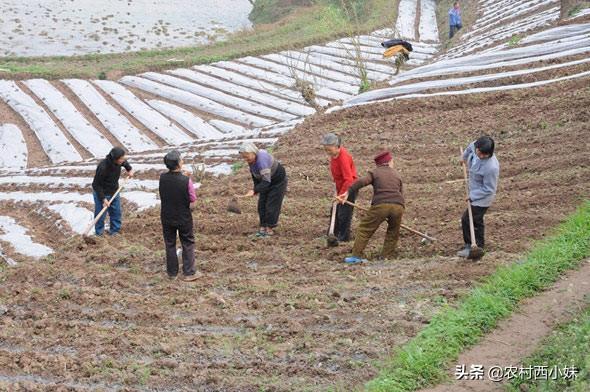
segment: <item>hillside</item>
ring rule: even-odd
[[[5,264],[0,264],[0,390],[217,391],[360,391],[403,344],[416,337],[439,312],[455,307],[473,287],[502,266],[518,264],[536,241],[541,240],[589,197],[590,169],[587,140],[590,123],[590,16],[586,9],[561,20],[557,1],[481,0],[473,22],[450,42],[440,39],[435,1],[399,0],[395,26],[304,48],[122,77],[116,80],[81,79],[0,81],[0,245]],[[362,174],[371,167],[374,153],[388,148],[402,177],[407,201],[404,223],[440,239],[430,245],[403,231],[397,260],[376,260],[384,228],[377,233],[369,249],[370,263],[350,267],[341,262],[351,247],[325,248],[332,184],[320,137],[329,131],[340,135]],[[189,164],[203,164],[207,172],[199,185],[196,211],[197,265],[203,276],[195,284],[166,279],[157,189],[164,153],[179,148]],[[461,243],[459,218],[466,204],[458,150],[483,133],[495,138],[502,172],[497,200],[486,219],[488,244],[486,258],[476,263],[454,257]],[[243,201],[241,216],[225,211],[229,198],[250,188],[250,176],[236,152],[245,140],[270,149],[288,170],[289,187],[276,237],[252,241],[257,222],[255,199]],[[84,241],[79,235],[93,216],[89,188],[96,162],[114,145],[124,145],[138,174],[123,192],[124,224],[121,236]],[[408,38],[416,48],[399,74],[394,76],[391,62],[382,58],[381,40],[393,37]],[[313,85],[315,101],[306,100],[294,85],[302,79]],[[359,54],[373,89],[360,94]],[[358,203],[368,205],[371,191],[363,190]],[[354,227],[364,213],[356,211]]]
[[[2,366],[7,377],[0,382],[42,386],[62,380],[74,390],[83,390],[98,382],[109,390],[121,385],[134,389],[190,389],[190,385],[201,385],[204,390],[306,390],[361,383],[375,374],[375,363],[415,334],[444,303],[453,303],[469,286],[501,264],[513,262],[532,240],[541,238],[587,195],[589,178],[587,146],[577,141],[584,139],[590,118],[587,102],[590,98],[590,86],[587,81],[512,93],[493,94],[367,106],[309,120],[278,141],[275,152],[288,168],[291,182],[278,237],[268,242],[253,242],[250,237],[256,222],[254,202],[243,203],[244,214],[237,216],[224,211],[228,197],[249,185],[247,172],[204,181],[196,218],[198,267],[206,275],[196,285],[167,281],[163,269],[158,210],[149,210],[126,218],[123,236],[88,245],[75,238],[46,263],[22,263],[19,268],[4,271],[1,293],[5,314],[2,320]],[[371,155],[383,146],[391,148],[406,185],[408,205],[404,221],[441,239],[439,245],[421,246],[418,238],[403,233],[400,259],[351,268],[340,263],[349,246],[327,251],[323,238],[328,218],[330,183],[323,153],[316,145],[321,133],[338,130],[363,170],[369,168]],[[490,244],[485,263],[466,263],[452,256],[460,244],[458,221],[463,207],[461,182],[461,172],[455,161],[456,149],[484,131],[490,131],[498,142],[498,155],[504,169],[498,202],[488,219]],[[36,239],[63,243],[65,237],[56,238],[48,224],[35,226]],[[368,193],[362,192],[361,203],[367,204]],[[459,127],[454,120],[460,113],[463,117]],[[14,362],[12,355],[20,352],[20,362]],[[376,250],[377,238],[370,249]]]

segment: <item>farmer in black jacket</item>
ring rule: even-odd
[[[159,189],[161,204],[161,220],[165,245],[167,272],[170,279],[175,279],[179,269],[176,246],[177,232],[182,246],[183,276],[183,281],[195,281],[198,277],[195,270],[194,240],[192,211],[195,207],[196,197],[194,186],[189,173],[182,173],[183,161],[179,152],[175,150],[168,153],[164,158],[164,162],[169,171],[160,175]]]
[[[131,165],[127,162],[126,153],[121,147],[114,147],[106,157],[98,164],[92,185],[95,205],[95,217],[103,210],[101,209],[108,207],[108,214],[110,218],[110,226],[109,235],[115,235],[120,232],[122,213],[120,195],[118,195],[109,203],[110,200],[116,192],[119,186],[118,182],[121,174],[121,167],[125,168],[129,177],[133,177],[133,171]],[[102,236],[104,232],[106,214],[104,214],[95,225],[95,232],[97,236]]]

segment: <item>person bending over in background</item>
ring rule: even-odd
[[[183,276],[183,281],[195,281],[198,277],[195,268],[195,243],[192,212],[195,208],[196,194],[192,180],[188,172],[182,173],[183,161],[179,152],[174,150],[164,156],[164,162],[169,171],[160,175],[159,190],[161,205],[161,221],[166,253],[166,266],[169,279],[176,279],[179,269],[176,246],[177,234],[180,239],[182,248]]]
[[[119,187],[119,182],[122,166],[126,169],[129,179],[133,176],[132,166],[128,163],[125,150],[119,147],[114,147],[106,157],[106,158],[100,161],[96,170],[92,185],[95,208],[94,216],[97,217],[104,208],[108,208],[107,212],[109,216],[110,222],[109,235],[115,235],[120,232],[122,224],[122,211],[120,197],[119,193],[112,201],[111,199],[117,191]],[[95,223],[95,232],[97,236],[102,236],[104,233],[106,214],[103,214],[101,218]]]

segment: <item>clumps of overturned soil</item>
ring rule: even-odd
[[[276,237],[256,242],[249,237],[257,228],[256,199],[241,200],[241,216],[226,212],[228,199],[252,186],[246,167],[233,175],[205,182],[199,193],[198,209],[194,212],[198,268],[205,276],[195,283],[168,280],[165,273],[162,237],[158,210],[125,215],[122,236],[99,238],[96,245],[75,240],[47,261],[21,263],[18,268],[3,271],[0,298],[4,314],[0,318],[0,388],[30,390],[55,383],[76,388],[189,390],[230,391],[352,389],[377,374],[376,364],[389,357],[394,349],[418,333],[440,307],[451,303],[499,265],[517,261],[535,239],[542,238],[589,194],[590,170],[585,140],[590,122],[590,80],[580,80],[527,91],[382,103],[311,118],[280,140],[274,152],[286,167],[291,181]],[[332,189],[327,160],[318,143],[322,133],[337,132],[355,159],[360,175],[372,166],[372,156],[381,149],[390,149],[403,179],[407,202],[404,223],[440,239],[432,245],[421,244],[420,238],[402,231],[398,260],[375,261],[384,233],[379,230],[367,251],[373,260],[362,266],[347,266],[340,262],[350,251],[351,243],[328,249],[326,244]],[[453,257],[461,242],[459,218],[465,206],[457,149],[485,132],[495,138],[501,171],[498,199],[486,217],[487,255],[475,264]],[[363,190],[356,201],[367,207],[370,190]],[[354,225],[363,214],[357,210]]]

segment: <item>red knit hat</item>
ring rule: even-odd
[[[383,151],[374,157],[374,160],[377,165],[383,165],[389,163],[392,159],[392,154],[388,151]]]

